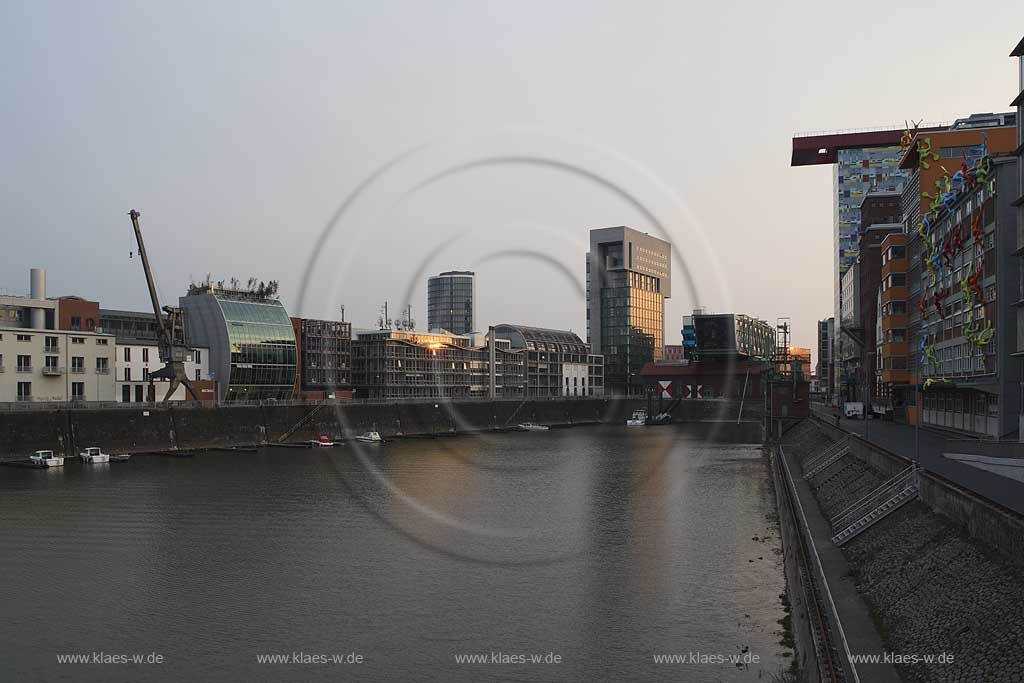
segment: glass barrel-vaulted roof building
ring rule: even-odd
[[[291,397],[296,376],[297,363],[296,340],[293,327],[283,304],[277,299],[261,296],[242,290],[225,289],[210,285],[179,299],[180,307],[186,311],[190,339],[194,345],[207,347],[210,353],[209,364],[211,379],[218,381],[218,400],[286,399]]]

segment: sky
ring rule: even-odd
[[[281,298],[292,315],[335,317],[342,305],[355,327],[373,327],[386,300],[392,313],[411,303],[413,318],[424,328],[426,275],[453,268],[477,271],[478,324],[521,323],[585,332],[584,261],[589,229],[623,224],[673,240],[673,296],[666,304],[666,343],[678,343],[682,317],[695,307],[791,320],[794,345],[815,347],[815,322],[832,312],[832,169],[788,166],[795,132],[951,120],[974,112],[1005,111],[1018,91],[1016,64],[1007,55],[1024,33],[1024,4],[1003,1],[931,2],[923,12],[892,2],[823,3],[543,2],[6,2],[0,4],[0,122],[3,162],[0,168],[0,292],[27,293],[30,267],[47,268],[48,295],[78,294],[109,308],[150,309],[127,212],[137,208],[162,299],[166,305],[204,277],[279,280]],[[690,290],[679,277],[685,269],[696,285]]]

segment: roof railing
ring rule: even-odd
[[[826,130],[806,131],[794,133],[793,138],[815,137],[833,135],[874,132],[901,131],[907,130],[907,124],[897,124],[893,125],[855,128]],[[910,128],[911,132],[917,128],[948,128],[956,121],[940,121],[938,122],[922,122],[915,128]]]

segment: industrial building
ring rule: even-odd
[[[272,295],[264,292],[225,287],[214,283],[191,287],[189,294],[179,298],[179,305],[186,315],[189,335],[192,345],[209,350],[208,364],[211,378],[217,382],[218,400],[242,400],[287,399],[292,397],[297,373],[297,344],[291,321],[282,303]]]
[[[476,317],[475,306],[476,301],[475,274],[470,271],[446,271],[428,279],[427,298],[428,329],[432,331],[445,331],[455,334],[468,334],[476,331],[475,324]]]
[[[594,352],[604,356],[606,390],[621,394],[641,393],[644,389],[640,371],[646,363],[662,360],[664,341],[664,301],[671,296],[671,246],[668,242],[624,226],[591,230],[586,269],[587,317],[587,340]]]
[[[509,339],[511,349],[525,353],[526,393],[527,398],[544,397],[566,397],[599,396],[604,395],[604,358],[599,354],[592,354],[589,346],[573,332],[510,324],[500,324],[493,329],[499,339]]]

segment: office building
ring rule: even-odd
[[[292,397],[297,373],[297,344],[291,321],[282,303],[266,291],[235,289],[211,283],[191,286],[189,295],[179,298],[179,305],[186,315],[189,337],[193,346],[209,349],[208,367],[211,379],[217,382],[219,400],[242,400],[287,399]]]
[[[605,356],[605,389],[617,393],[642,393],[643,382],[639,374],[645,363],[662,360],[664,341],[664,301],[671,296],[671,246],[668,242],[627,227],[621,226],[590,230],[590,250],[587,257],[587,340],[594,353]]]
[[[694,312],[693,318],[695,337],[694,357],[699,360],[709,360],[716,357],[723,358],[735,357],[759,361],[767,361],[775,355],[776,338],[774,328],[765,321],[742,314],[725,313],[719,314]]]
[[[445,331],[459,335],[468,334],[475,331],[475,274],[470,271],[448,271],[428,278],[427,299],[428,329],[432,331]]]
[[[540,397],[567,397],[600,396],[604,394],[604,358],[598,354],[592,354],[589,346],[571,331],[554,330],[520,325],[502,324],[495,327],[497,338],[509,340],[511,350],[525,352],[526,394],[527,398]]]
[[[816,375],[818,379],[820,391],[830,397],[832,393],[832,374],[833,370],[832,357],[832,337],[834,325],[834,318],[817,321],[817,356]]]
[[[1019,76],[1017,89],[1018,93],[1010,106],[1016,107],[1016,147],[1018,182],[1016,198],[1013,204],[1017,209],[1017,221],[1016,228],[1018,252],[1024,260],[1024,37],[1009,55],[1018,61],[1018,72]],[[1024,362],[1024,333],[1017,336],[1016,356]],[[1024,331],[1024,306],[1017,306],[1016,311],[1017,330]],[[1024,401],[1022,401],[1019,418],[1019,439],[1024,443]],[[1024,301],[1024,281],[1017,295],[1019,301]],[[1024,262],[1017,264],[1024,274]],[[1024,381],[1024,371],[1022,371],[1022,381]],[[1022,385],[1022,394],[1024,394],[1024,385]]]
[[[314,399],[351,397],[352,381],[352,330],[350,322],[299,318],[291,318],[297,344],[299,370],[295,396]]]
[[[490,366],[490,350],[484,335],[480,335],[479,344],[471,335],[458,335],[445,332],[420,332],[387,328],[378,330],[358,331],[352,345],[353,397],[359,399],[451,399],[482,398],[489,396]],[[497,398],[525,398],[525,352],[511,349],[509,340],[496,337],[495,342],[495,389]]]
[[[876,324],[873,333],[876,351],[874,401],[886,408],[891,409],[894,419],[902,422],[907,418],[906,411],[908,403],[913,404],[912,390],[908,368],[908,355],[913,352],[909,345],[908,328],[908,281],[907,234],[894,233],[886,235],[881,245],[881,266],[880,281],[876,289],[877,305]]]
[[[1015,200],[1018,196],[1017,157],[1012,153],[1015,149],[1016,131],[1009,143],[990,129],[984,139],[963,143],[945,157],[951,161],[946,169],[957,168],[956,178],[943,172],[936,192],[922,212],[921,222],[910,235],[909,335],[914,377],[920,377],[922,392],[916,397],[921,403],[922,424],[1000,438],[1018,429],[1021,365],[1013,356],[1017,348],[1016,304],[1020,299],[1020,258],[1016,254],[1018,244]],[[920,177],[925,164],[942,159],[947,148],[933,137],[930,145],[914,145],[902,162]],[[1001,153],[987,145],[989,141],[1005,150]],[[907,203],[913,206],[915,197],[909,197]]]

